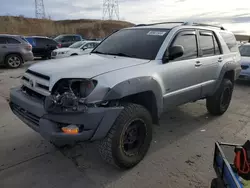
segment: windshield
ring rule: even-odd
[[[84,44],[87,42],[81,41],[77,42],[76,42],[70,46],[68,47],[71,48],[79,48]]]
[[[241,56],[245,56],[250,57],[250,45],[243,45],[239,47]]]
[[[96,53],[114,55],[130,57],[143,59],[154,60],[161,46],[169,31],[170,30],[164,29],[142,29],[136,28],[134,29],[129,29],[121,30],[113,34],[102,42],[92,53]]]
[[[58,42],[62,40],[63,38],[64,37],[60,35],[55,38],[53,39]]]

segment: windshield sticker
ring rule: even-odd
[[[150,31],[146,34],[148,35],[157,36],[163,36],[167,33],[166,32],[156,31]]]

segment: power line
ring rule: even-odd
[[[35,12],[36,18],[41,19],[42,19],[46,18],[45,11],[44,3],[43,0],[35,0]]]
[[[103,20],[108,19],[108,20],[112,20],[116,19],[119,20],[119,5],[118,0],[103,0]]]

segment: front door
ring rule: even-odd
[[[179,45],[184,47],[184,53],[182,56],[170,61],[167,63],[162,65],[162,75],[164,83],[165,90],[164,99],[164,104],[165,110],[191,101],[199,99],[201,95],[201,76],[199,67],[197,67],[198,48],[197,42],[197,38],[195,30],[185,30],[178,33],[175,37],[170,46],[175,46]]]
[[[199,33],[198,37],[200,49],[200,56],[199,60],[200,62],[200,68],[202,76],[202,97],[206,97],[208,95],[213,94],[210,92],[213,92],[215,87],[216,81],[218,78],[220,68],[219,67],[221,63],[222,65],[223,59],[223,55],[222,57],[221,51],[219,47],[217,38],[215,36],[212,31],[201,30],[197,33]]]

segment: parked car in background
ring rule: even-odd
[[[0,35],[0,65],[5,65],[9,67],[10,68],[17,68],[22,65],[25,61],[33,60],[34,59],[32,51],[32,47],[22,36],[10,35]]]
[[[80,41],[84,40],[81,35],[73,34],[63,34],[65,35],[60,35],[53,39],[55,40],[55,41],[59,43],[60,47],[68,47],[74,43]]]
[[[239,80],[250,80],[250,43],[245,43],[247,44],[244,44],[239,47],[241,56],[241,68],[242,68],[239,78]]]
[[[51,55],[51,58],[60,58],[72,56],[77,55],[82,55],[90,53],[94,47],[95,48],[100,42],[101,41],[80,41],[73,44],[67,48],[60,48],[53,51]]]
[[[32,45],[32,50],[35,57],[43,57],[41,58],[46,59],[51,58],[51,52],[59,47],[59,45],[56,41],[52,39],[47,37],[37,36],[29,36],[24,38]]]

